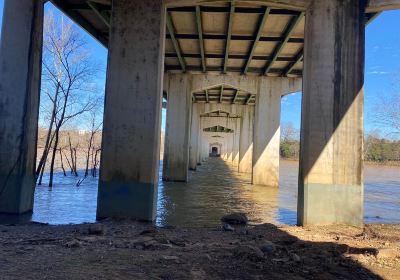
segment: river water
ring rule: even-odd
[[[280,178],[280,188],[271,188],[263,186],[251,186],[250,181],[250,175],[237,173],[234,167],[217,158],[210,158],[206,164],[199,166],[198,171],[190,172],[190,183],[173,183],[160,181],[156,225],[213,226],[219,224],[220,217],[225,214],[233,212],[245,212],[253,223],[260,223],[269,222],[285,224],[296,224],[297,186],[298,162],[281,161]],[[80,187],[76,187],[77,178],[72,176],[63,177],[61,173],[55,175],[55,185],[51,190],[46,186],[37,186],[35,193],[35,203],[32,217],[33,221],[56,224],[95,222],[97,194],[97,179],[89,177],[84,181]],[[400,167],[365,165],[365,223],[400,223]],[[44,178],[45,183],[48,178]]]

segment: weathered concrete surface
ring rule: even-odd
[[[109,47],[103,138],[103,147],[97,211],[97,218],[114,217],[128,217],[145,220],[151,220],[155,218],[156,208],[159,162],[161,104],[163,80],[163,59],[165,28],[165,8],[160,0],[143,1],[139,0],[114,0],[113,4],[111,33]]]
[[[43,18],[43,2],[39,0],[5,0],[4,13],[0,47],[0,173],[0,212],[16,214],[32,211],[33,207],[33,198],[35,183],[35,177],[34,172],[35,166],[39,100],[41,69]]]
[[[233,120],[232,118],[234,132],[233,135],[232,157],[232,163],[233,165],[238,167],[239,165],[239,156],[240,144],[241,118],[234,118]]]
[[[369,0],[368,3],[366,10],[368,12],[380,12],[388,10],[400,9],[400,0]]]
[[[281,96],[287,93],[301,90],[300,79],[263,77],[259,81],[259,91],[256,98],[253,144],[253,168],[252,183],[256,185],[262,185],[278,187],[279,183],[279,155],[280,133],[280,118]]]
[[[363,128],[364,38],[364,19],[365,1],[315,1],[307,13],[306,32],[307,41],[305,50],[304,81],[302,109],[302,119],[298,207],[298,224],[302,225],[311,224],[318,224],[341,223],[359,225],[363,224],[363,169],[362,162]]]
[[[240,136],[239,159],[239,167],[238,171],[242,173],[251,173],[252,171],[253,135],[254,110],[254,106],[243,106],[242,111],[241,125]]]
[[[192,105],[191,121],[190,128],[190,135],[189,156],[189,169],[192,170],[197,170],[198,158],[199,135],[200,131],[200,116],[198,108],[198,104],[194,103]]]
[[[190,128],[192,103],[191,96],[191,79],[190,75],[182,74],[169,74],[169,84],[167,110],[166,129],[163,165],[163,181],[177,181],[186,182],[188,177],[189,157],[189,150]]]

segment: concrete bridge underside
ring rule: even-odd
[[[109,49],[102,153],[97,218],[124,217],[151,220],[155,219],[159,164],[161,107],[163,97],[167,100],[167,120],[164,167],[164,180],[186,181],[188,169],[195,169],[209,153],[211,144],[219,144],[221,156],[237,165],[238,172],[251,172],[253,184],[278,186],[280,100],[283,95],[298,91],[303,91],[298,212],[299,225],[341,223],[359,225],[363,223],[363,185],[362,176],[364,51],[365,24],[384,9],[400,8],[400,0],[347,1],[287,0],[252,1],[136,0],[71,0],[64,1],[52,0],[56,5]],[[17,214],[32,211],[35,182],[34,173],[40,86],[43,21],[43,0],[5,0],[0,54],[0,212]]]

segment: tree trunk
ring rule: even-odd
[[[42,166],[42,170],[41,168],[40,173],[38,184],[39,185],[43,184],[42,183],[42,180],[45,168],[47,161],[48,160],[46,160]],[[47,159],[47,157],[48,153],[47,152],[46,159]]]
[[[87,177],[88,176],[89,162],[90,158],[90,154],[93,138],[94,135],[92,131],[91,136],[89,141],[88,148],[86,158],[86,166],[85,173],[84,177]]]
[[[51,187],[53,186],[53,182],[54,170],[55,157],[57,150],[57,148],[59,140],[59,125],[57,125],[55,132],[55,142],[53,147],[51,163],[50,168],[50,174],[49,183],[49,187]]]
[[[60,85],[61,84],[57,83],[56,91],[53,103],[53,106],[51,118],[49,128],[47,133],[45,146],[40,160],[36,170],[36,178],[38,177],[39,173],[43,173],[43,166],[47,160],[48,155],[53,139],[52,134],[52,130],[55,120],[57,109],[57,102]]]
[[[62,149],[60,148],[59,150],[61,163],[61,167],[63,171],[64,176],[66,176],[66,173],[64,167],[63,160]]]

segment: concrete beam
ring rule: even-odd
[[[366,12],[380,12],[390,10],[400,9],[400,0],[369,0],[368,3],[366,10]]]
[[[223,75],[201,74],[193,75],[192,82],[192,92],[212,88],[219,85],[226,85],[238,89],[242,91],[248,92],[253,94],[257,92],[258,77],[241,75],[240,76],[236,75]]]
[[[249,3],[264,5],[273,8],[284,8],[299,11],[306,11],[313,1],[314,0],[243,0],[240,2],[251,2]],[[389,10],[400,9],[400,0],[366,0],[367,2],[366,12],[379,12]],[[222,0],[206,0],[208,1],[200,0],[164,0],[166,5],[169,7],[178,7],[185,6],[200,5],[205,3],[209,4],[216,3],[220,3]]]
[[[363,221],[363,165],[362,161],[363,147],[363,121],[365,29],[365,1],[349,1],[333,0],[331,1],[315,1],[307,12],[307,18],[305,30],[307,41],[305,45],[304,60],[304,82],[302,106],[301,143],[299,178],[298,211],[298,225],[317,224],[330,224],[337,223],[341,224],[362,225]]]
[[[175,181],[186,182],[188,178],[189,145],[190,131],[191,111],[192,103],[190,90],[191,88],[191,76],[186,74],[173,74],[169,75],[170,81],[169,83],[167,111],[166,130],[164,150],[163,169],[163,181]]]
[[[0,43],[0,165],[0,213],[19,214],[32,211],[35,185],[35,173],[36,149],[41,70],[43,19],[43,2],[39,0],[5,0],[2,31]]]
[[[159,164],[161,108],[163,80],[163,73],[165,29],[165,8],[160,0],[113,0],[111,31],[109,45],[105,108],[102,152],[97,211],[97,218],[116,217],[126,217],[150,221],[155,219],[156,210]]]
[[[272,8],[284,8],[296,10],[300,11],[304,11],[309,4],[311,0],[242,0],[239,2],[248,2],[256,4],[264,5],[268,6]],[[219,3],[222,1],[220,0],[205,0],[207,1],[201,0],[164,0],[166,5],[169,7],[173,7],[188,6],[204,4],[205,3],[210,4],[214,2]]]

